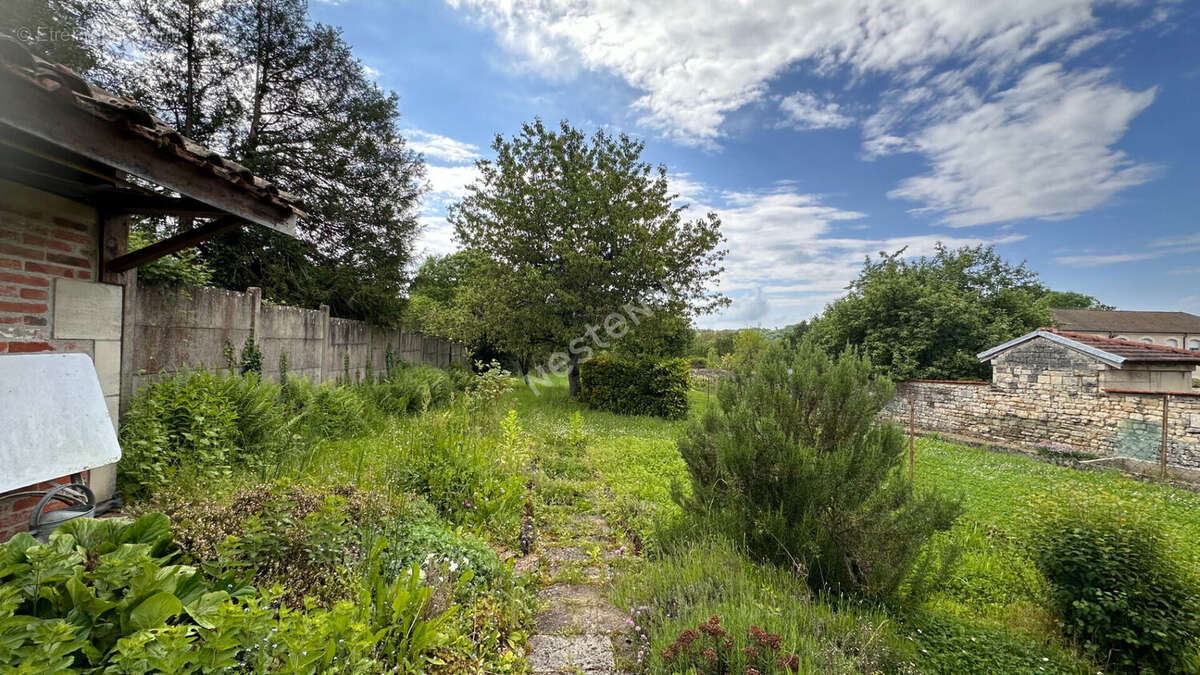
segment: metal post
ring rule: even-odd
[[[915,398],[911,394],[909,398],[910,408],[909,431],[909,454],[910,474],[915,475]]]
[[[1169,400],[1169,394],[1163,394],[1162,424],[1162,434],[1160,450],[1160,477],[1165,479],[1167,474],[1168,436],[1168,422]]]

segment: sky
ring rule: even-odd
[[[723,313],[699,318],[700,327],[783,326],[811,317],[844,292],[866,256],[905,248],[905,255],[928,255],[939,241],[949,246],[993,244],[1006,259],[1027,262],[1052,288],[1085,292],[1121,309],[1200,311],[1200,3],[1193,0],[748,0],[736,3],[699,0],[449,0],[445,3],[391,0],[312,1],[314,19],[340,27],[378,85],[399,94],[404,133],[427,161],[429,190],[423,204],[422,256],[456,249],[444,210],[462,196],[496,134],[511,135],[532,118],[629,133],[645,140],[644,160],[665,165],[688,213],[718,212],[729,251],[719,289],[733,300]]]

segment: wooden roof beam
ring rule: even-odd
[[[114,274],[145,265],[167,255],[195,246],[204,241],[244,225],[244,220],[235,216],[224,216],[143,248],[119,256],[108,261],[104,265],[103,274]]]

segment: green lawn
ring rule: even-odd
[[[743,598],[713,589],[698,606],[677,609],[700,616],[710,610],[730,615],[732,621],[771,624],[799,621],[824,635],[805,634],[791,626],[789,634],[809,650],[818,647],[836,652],[844,645],[865,639],[895,664],[909,663],[921,672],[980,670],[984,672],[1097,672],[1096,668],[1058,637],[1057,627],[1045,608],[1045,583],[1026,554],[1031,527],[1046,504],[1068,499],[1111,500],[1159,525],[1172,538],[1172,552],[1191,569],[1200,569],[1200,495],[1166,486],[1132,479],[1114,470],[1085,471],[1052,465],[1032,458],[969,447],[929,438],[917,442],[917,488],[946,490],[962,496],[966,510],[954,528],[931,543],[926,552],[936,560],[953,549],[960,553],[948,576],[919,609],[891,616],[866,608],[839,608],[817,599],[801,597],[804,586],[787,583],[775,573],[745,561],[741,566],[730,563],[730,548],[700,538],[685,546],[660,547],[658,537],[682,516],[672,497],[672,489],[687,489],[687,471],[674,442],[688,422],[616,415],[587,409],[567,400],[564,385],[533,393],[520,387],[511,400],[524,429],[534,438],[583,433],[591,479],[607,486],[601,510],[644,544],[647,560],[618,585],[614,599],[623,604],[652,603],[671,593],[687,595],[705,574],[726,578],[729,585],[759,589]],[[872,661],[851,658],[854,648],[832,660],[812,663],[807,667],[854,670]],[[656,646],[687,623],[677,617],[659,624]],[[700,414],[707,402],[704,392],[691,392],[692,416]]]

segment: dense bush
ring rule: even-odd
[[[876,417],[893,393],[891,383],[874,377],[869,361],[849,352],[834,360],[808,344],[793,352],[773,344],[752,368],[739,369],[721,383],[715,405],[691,428],[679,446],[692,478],[692,496],[683,502],[691,511],[716,520],[732,535],[746,543],[753,554],[806,573],[813,588],[855,592],[886,598],[894,595],[922,545],[935,533],[948,528],[961,510],[959,503],[935,494],[917,494],[901,463],[905,442],[901,431]]]
[[[1064,505],[1044,520],[1036,546],[1036,562],[1052,584],[1052,602],[1067,635],[1079,641],[1096,659],[1127,672],[1153,672],[1192,673],[1200,671],[1196,653],[1200,643],[1200,589],[1170,554],[1171,546],[1157,528],[1110,504],[1094,503]]]
[[[590,406],[620,414],[634,414],[653,415],[670,419],[684,418],[687,412],[687,393],[690,387],[688,362],[681,358],[660,359],[644,358],[625,358],[610,354],[602,354],[580,365],[580,401]]]

